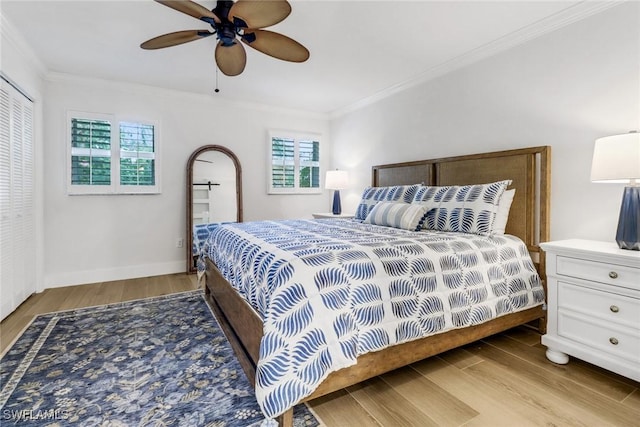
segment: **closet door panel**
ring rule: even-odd
[[[0,87],[0,302],[0,318],[3,318],[13,310],[13,298],[11,284],[13,277],[12,250],[12,213],[11,180],[12,176],[11,169],[10,109],[11,105],[9,92],[3,81]]]
[[[33,105],[30,101],[28,104],[23,105],[22,164],[23,169],[22,182],[23,210],[22,230],[24,241],[22,249],[24,255],[21,262],[24,286],[19,287],[19,291],[17,295],[20,304],[36,291],[36,283],[35,254],[36,249],[35,240],[35,187],[34,174],[35,176],[33,121]]]
[[[6,317],[36,289],[34,264],[35,250],[35,203],[34,180],[33,113],[33,103],[2,79],[0,93],[1,112],[0,117],[1,160],[0,182],[0,293],[2,302],[0,306],[0,318]]]
[[[15,305],[18,300],[22,290],[25,286],[24,279],[24,265],[23,267],[25,238],[24,233],[24,201],[23,182],[22,178],[24,174],[23,161],[23,145],[22,141],[23,131],[23,121],[22,106],[19,99],[13,96],[12,101],[11,134],[12,156],[11,160],[12,174],[12,198],[13,210],[12,214],[13,218],[12,225],[12,251],[13,275],[11,285],[11,295]]]

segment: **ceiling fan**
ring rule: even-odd
[[[210,24],[213,30],[187,30],[165,34],[148,40],[141,44],[142,49],[158,49],[177,45],[215,35],[218,41],[215,51],[215,60],[219,69],[227,76],[236,76],[243,72],[246,64],[246,52],[239,40],[258,51],[279,59],[292,62],[305,62],[309,57],[309,52],[303,45],[284,35],[272,31],[261,29],[282,21],[291,13],[291,5],[285,0],[218,0],[215,8],[210,10],[190,0],[154,0],[159,3]]]

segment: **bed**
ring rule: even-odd
[[[198,262],[204,262],[204,259],[200,257],[203,247],[211,232],[226,222],[217,222],[213,223],[194,224],[192,229],[191,242],[192,240],[190,262],[193,262],[189,266],[190,271],[195,267],[197,271],[202,271],[206,268],[203,264],[198,268]]]
[[[192,239],[192,256],[197,257],[200,253],[204,243],[210,235],[211,231],[215,229],[223,223],[218,222],[214,223],[196,224],[193,226]]]
[[[236,282],[241,273],[234,269],[234,262],[225,260],[213,253],[206,260],[206,297],[221,325],[250,381],[261,385],[256,391],[259,402],[268,407],[268,413],[276,414],[279,425],[292,425],[292,404],[279,402],[273,396],[302,395],[301,401],[310,400],[403,366],[522,324],[537,322],[540,329],[544,327],[544,291],[526,289],[527,297],[538,302],[530,306],[520,306],[512,299],[513,310],[489,320],[481,315],[487,310],[481,308],[471,317],[478,318],[478,322],[454,321],[454,328],[434,329],[433,333],[423,338],[416,338],[409,327],[394,325],[395,331],[407,331],[403,339],[391,339],[395,345],[386,347],[377,343],[382,340],[376,324],[367,341],[371,343],[363,354],[357,350],[353,360],[342,361],[338,370],[324,369],[334,361],[335,354],[326,352],[324,345],[319,345],[304,315],[309,309],[304,291],[287,284],[286,291],[273,298],[279,305],[270,306],[264,295],[247,289],[236,290],[229,282]],[[538,244],[549,239],[549,179],[550,147],[544,146],[496,152],[374,166],[372,170],[372,187],[383,187],[421,183],[426,186],[444,186],[476,184],[510,180],[510,188],[516,190],[506,227],[507,236],[498,239],[505,245],[518,245],[505,251],[511,253],[522,252],[531,272],[545,287],[544,258]],[[308,277],[331,282],[338,272],[327,269],[328,274],[318,269],[326,255],[316,248],[334,246],[340,251],[334,257],[359,263],[361,252],[393,253],[387,246],[400,244],[391,242],[389,233],[402,241],[401,245],[410,248],[422,245],[420,251],[449,252],[457,247],[473,248],[472,253],[480,254],[490,237],[462,235],[463,243],[454,243],[446,232],[429,238],[404,230],[392,229],[379,236],[373,234],[377,226],[340,220],[302,220],[297,221],[269,222],[223,227],[212,233],[212,240],[219,240],[217,248],[220,252],[241,252],[241,256],[268,257],[291,251],[307,255],[305,260],[298,262],[317,267]],[[322,355],[305,355],[303,375],[315,378],[313,389],[300,391],[303,386],[297,383],[276,384],[276,377],[287,376],[287,372],[278,372],[278,366],[291,367],[291,360],[296,360],[295,351],[287,363],[272,363],[270,369],[264,368],[271,361],[278,361],[279,355],[269,350],[281,346],[289,337],[278,337],[273,328],[279,322],[271,316],[281,306],[297,307],[286,319],[295,330],[292,334],[308,340],[295,348],[305,351],[317,347]],[[359,266],[349,280],[355,289],[370,289],[368,282],[393,280],[394,270],[402,270],[401,263],[392,257],[378,266],[385,274],[364,277],[368,267]],[[354,353],[349,333],[345,332],[349,322],[334,321],[332,336],[347,353]],[[285,265],[271,271],[269,280],[273,282],[294,280]],[[361,242],[341,243],[333,237],[335,233],[354,236]],[[313,235],[313,247],[301,246],[297,234]],[[317,311],[333,306],[320,295],[308,299],[325,301],[325,306],[312,306]],[[396,296],[406,297],[403,286],[395,281]],[[256,254],[267,246],[275,248],[273,254]],[[340,294],[341,288],[328,287],[328,293]],[[255,234],[264,239],[264,243],[252,243]],[[392,304],[394,310],[402,312],[404,306]],[[264,383],[277,393],[264,392]],[[263,340],[263,359],[260,360],[260,347]],[[371,311],[371,306],[366,306],[360,313]],[[358,341],[355,345],[359,351],[363,345]],[[356,249],[351,245],[364,243]],[[518,257],[518,266],[524,262]]]

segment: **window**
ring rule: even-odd
[[[160,192],[158,177],[158,148],[157,125],[147,122],[119,121],[112,115],[106,115],[70,112],[68,116],[69,133],[70,163],[69,167],[68,194],[118,194],[141,193],[154,194]]]
[[[270,132],[269,139],[270,146],[269,183],[268,193],[275,194],[320,193],[320,135],[299,134],[288,132]]]

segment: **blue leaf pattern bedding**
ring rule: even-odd
[[[279,415],[313,392],[329,373],[354,364],[359,355],[425,336],[481,323],[496,317],[542,304],[544,300],[543,286],[522,240],[509,235],[491,236],[458,233],[425,231],[415,232],[346,220],[326,219],[246,222],[223,225],[213,230],[201,254],[210,258],[233,287],[250,303],[263,319],[264,329],[256,375],[256,398],[268,419]]]
[[[225,222],[217,222],[215,223],[197,224],[193,226],[192,239],[192,254],[197,257],[200,253],[204,244],[208,238],[212,230],[216,229],[219,226]]]

